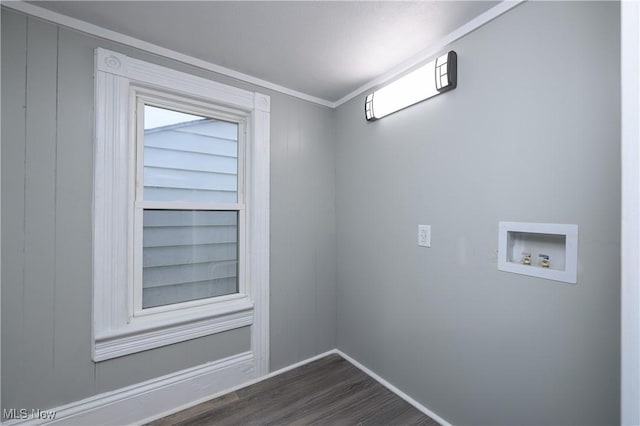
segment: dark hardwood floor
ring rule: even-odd
[[[425,415],[338,355],[331,355],[271,378],[150,423],[151,426],[180,425],[377,425],[439,425],[434,420]]]

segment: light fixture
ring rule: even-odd
[[[450,51],[445,54],[367,96],[365,102],[365,116],[368,121],[373,121],[439,94],[457,88],[457,55],[455,51]]]

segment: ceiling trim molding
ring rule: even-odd
[[[428,48],[400,64],[381,76],[364,84],[335,102],[329,101],[246,74],[166,48],[129,36],[74,18],[19,0],[4,1],[0,0],[1,5],[32,16],[87,34],[132,47],[202,69],[210,71],[264,88],[272,90],[307,101],[334,109],[366,91],[370,90],[397,77],[438,54],[448,45],[465,36],[527,0],[505,0],[460,27],[439,40]]]
[[[335,103],[288,88],[265,80],[224,67],[160,46],[129,36],[74,18],[19,0],[14,1],[2,1],[1,5],[15,10],[56,24],[91,35],[129,46],[154,54],[233,78],[242,81],[328,107],[335,108]]]
[[[503,1],[460,27],[442,38],[423,51],[398,65],[391,70],[379,77],[366,83],[332,104],[334,108],[343,104],[361,94],[385,83],[395,78],[432,58],[443,51],[445,47],[472,32],[527,0],[503,0]]]

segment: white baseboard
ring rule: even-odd
[[[332,354],[338,354],[386,387],[391,391],[425,414],[445,426],[453,426],[448,422],[428,409],[369,369],[338,349],[333,349],[270,373],[260,378],[255,378],[254,359],[250,351],[167,375],[113,391],[94,396],[46,411],[57,413],[54,420],[30,418],[5,422],[1,426],[58,424],[71,425],[108,425],[143,424],[175,413],[209,400],[265,380]],[[242,384],[238,385],[238,378],[243,378]]]
[[[2,425],[32,425],[53,424],[76,425],[121,425],[138,423],[147,418],[158,417],[157,414],[172,411],[192,401],[201,400],[213,394],[227,390],[238,383],[238,379],[242,378],[241,383],[254,379],[254,361],[252,352],[248,351],[220,360],[211,362],[113,391],[97,395],[46,411],[56,413],[54,420],[31,418],[8,421]]]
[[[452,424],[421,404],[411,397],[374,372],[343,352],[336,349],[335,352],[383,385],[392,392],[431,418],[439,423],[443,426],[452,426]]]

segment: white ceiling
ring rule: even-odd
[[[332,102],[336,101],[412,57],[495,5],[498,1],[361,1],[355,2],[333,1],[57,1],[31,1],[37,6],[145,41],[297,91]]]

